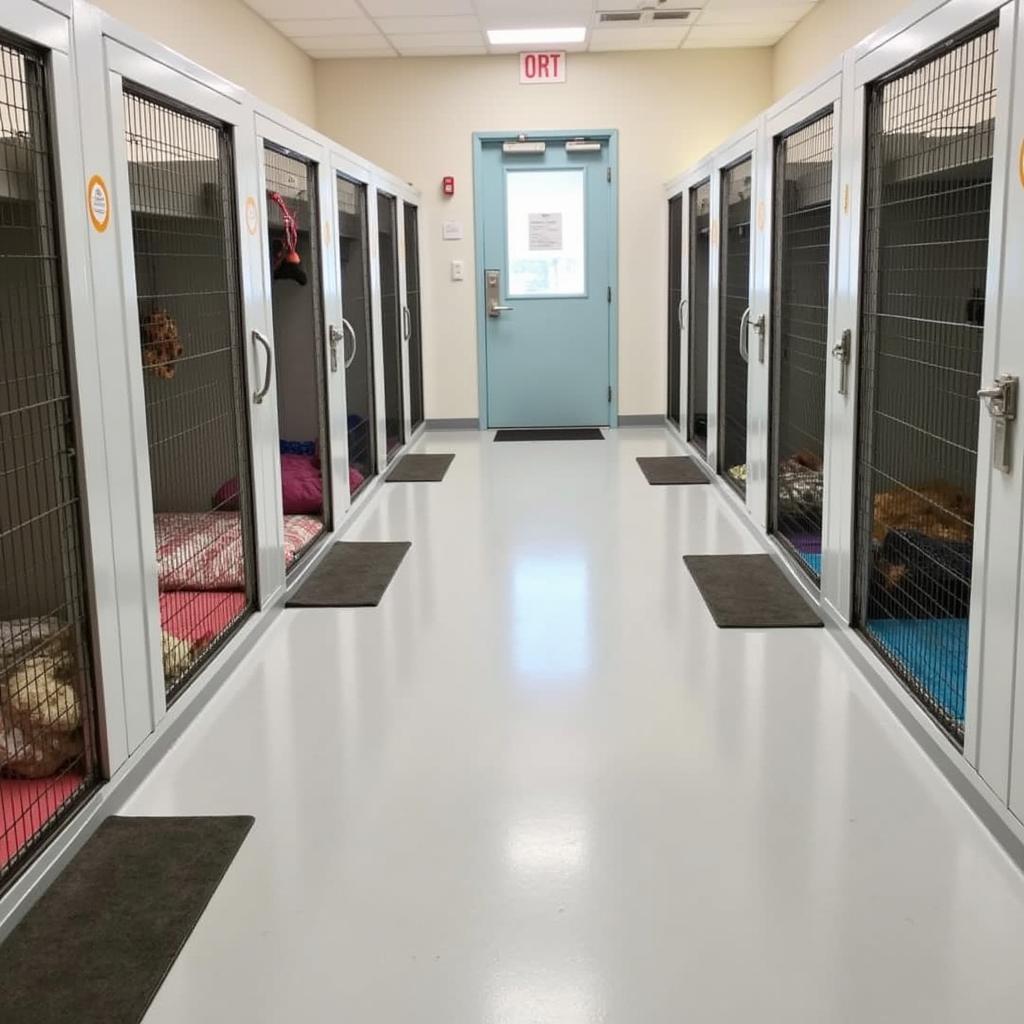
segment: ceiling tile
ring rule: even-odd
[[[267,19],[314,18],[360,18],[366,15],[356,0],[245,0],[246,4]]]
[[[473,16],[449,16],[383,17],[375,19],[376,23],[380,30],[387,34],[403,34],[468,31],[479,30],[480,26],[477,17]]]
[[[297,19],[275,20],[271,23],[283,34],[289,37],[306,37],[326,35],[339,36],[377,34],[377,30],[372,20],[367,18],[317,19]]]
[[[478,46],[462,46],[435,48],[419,48],[403,49],[400,54],[404,57],[428,57],[484,55],[488,52],[485,45]]]
[[[326,50],[306,50],[305,52],[311,57],[318,60],[339,59],[364,59],[397,58],[397,53],[389,47],[381,50],[358,51],[338,49]]]
[[[474,14],[473,0],[361,0],[363,8],[373,18],[385,17],[470,15]]]
[[[639,49],[676,49],[687,35],[687,28],[674,27],[670,28],[641,26],[632,28],[597,28],[592,31],[590,41],[590,51],[630,50]]]
[[[599,11],[626,11],[642,9],[650,5],[651,0],[596,0],[595,8]],[[662,10],[696,9],[704,7],[710,0],[671,0],[671,2],[659,4],[657,9]]]
[[[515,0],[514,4],[506,0],[476,0],[476,8],[483,28],[521,28],[587,26],[593,21],[593,0]]]
[[[699,14],[697,25],[730,25],[735,24],[768,25],[793,24],[805,16],[815,5],[811,2],[794,4],[781,4],[735,7],[723,7],[713,4]]]
[[[792,26],[787,24],[774,27],[743,25],[724,25],[702,26],[698,24],[692,28],[683,45],[684,48],[715,47],[750,47],[774,45]]]
[[[452,47],[480,47],[485,46],[485,40],[480,30],[470,32],[456,32],[421,34],[395,34],[388,37],[391,44],[401,51],[416,48],[422,49],[427,48],[434,49]]]
[[[304,37],[293,37],[292,41],[301,48],[307,50],[338,50],[363,51],[377,49],[391,49],[385,37],[379,34],[371,35],[316,35]]]

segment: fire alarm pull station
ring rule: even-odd
[[[453,176],[445,176],[442,181],[442,190],[444,195],[450,197],[455,195],[455,180]]]

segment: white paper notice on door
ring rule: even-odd
[[[555,213],[529,213],[529,238],[528,245],[530,251],[559,251],[563,249],[563,216],[561,212]]]

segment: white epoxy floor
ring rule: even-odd
[[[410,539],[412,548],[379,609],[287,611],[124,809],[131,814],[252,813],[257,823],[146,1017],[147,1024],[346,1022],[353,1024],[901,1024],[1024,1020],[1024,880],[823,631],[720,632],[713,626],[681,561],[684,553],[755,551],[755,543],[712,487],[649,487],[634,457],[679,452],[663,430],[614,430],[604,443],[493,444],[488,434],[448,433],[427,436],[416,450],[458,453],[444,483],[385,486],[347,539]]]

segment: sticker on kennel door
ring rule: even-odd
[[[256,201],[253,196],[248,196],[245,203],[245,220],[247,229],[249,234],[255,236],[258,228],[258,213]]]
[[[87,208],[90,221],[94,229],[99,233],[105,232],[109,224],[110,216],[110,201],[107,186],[103,178],[99,175],[93,175],[89,180],[87,187]]]
[[[561,251],[563,247],[563,216],[561,212],[555,213],[535,213],[529,214],[528,249],[532,251]]]

